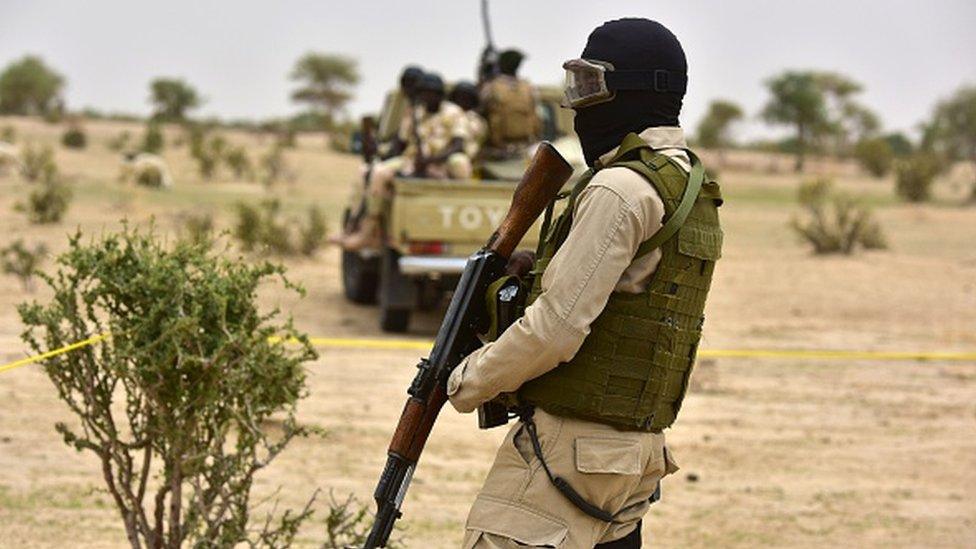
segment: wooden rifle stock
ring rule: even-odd
[[[446,383],[451,372],[465,356],[482,345],[477,335],[485,325],[485,293],[489,284],[503,274],[507,260],[524,235],[572,174],[572,168],[548,142],[539,146],[522,179],[515,190],[510,208],[502,222],[484,247],[469,258],[439,330],[429,357],[420,361],[417,373],[408,391],[409,397],[405,405],[388,449],[387,462],[374,493],[377,508],[375,520],[365,544],[365,549],[385,547],[395,522],[401,515],[400,508],[416,466],[439,413],[447,400]]]
[[[539,146],[520,182],[515,189],[511,205],[504,219],[488,241],[487,247],[507,259],[513,252],[525,234],[573,173],[573,168],[549,142],[543,142]]]

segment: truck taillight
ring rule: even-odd
[[[442,255],[447,253],[447,245],[440,241],[414,241],[409,244],[408,249],[410,255]]]

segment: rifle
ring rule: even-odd
[[[363,116],[361,120],[360,128],[361,150],[364,162],[369,166],[372,162],[376,155],[378,150],[378,146],[376,136],[376,120],[371,116]]]
[[[452,370],[469,354],[482,345],[477,334],[485,332],[487,321],[485,299],[488,284],[503,275],[508,259],[524,235],[572,174],[572,167],[547,141],[540,145],[514,193],[511,205],[505,217],[483,248],[469,257],[428,357],[420,360],[417,373],[408,390],[408,398],[389,446],[387,461],[374,493],[378,510],[364,549],[385,547],[396,521],[402,514],[400,509],[413,474],[438,414],[447,400],[446,384]]]
[[[414,160],[414,171],[413,175],[417,177],[425,177],[427,170],[427,160],[424,156],[422,148],[422,141],[420,137],[418,125],[418,119],[416,111],[416,100],[410,99],[407,107],[410,109],[412,136],[416,147],[416,156]]]
[[[499,73],[498,60],[498,54],[494,44],[488,8],[488,0],[481,0],[481,16],[484,35],[486,44],[482,51],[479,62],[478,73],[478,81],[479,85],[492,79]]]

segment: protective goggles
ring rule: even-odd
[[[584,107],[612,100],[616,91],[625,90],[651,91],[661,93],[684,93],[687,86],[687,74],[662,69],[650,70],[616,70],[609,62],[581,59],[574,59],[564,62],[563,67],[566,71],[565,95],[567,107],[574,108]]]

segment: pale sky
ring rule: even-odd
[[[299,109],[289,101],[288,73],[297,57],[309,50],[348,54],[358,59],[363,77],[349,110],[352,115],[375,111],[405,64],[415,62],[442,73],[447,79],[471,78],[483,41],[478,0],[426,1],[365,0],[249,2],[245,0],[175,0],[148,2],[133,0],[0,0],[0,66],[29,53],[39,54],[68,78],[67,100],[71,109],[89,106],[108,111],[148,113],[148,81],[157,76],[186,77],[207,99],[197,114],[252,118],[289,114]],[[689,89],[681,124],[693,129],[711,99],[726,98],[742,104],[753,119],[767,97],[761,81],[784,68],[830,69],[849,74],[867,87],[860,100],[880,113],[888,129],[911,129],[929,114],[934,103],[965,83],[976,84],[976,0],[704,0],[670,1],[496,0],[490,3],[494,33],[498,47],[517,46],[528,54],[522,73],[539,83],[558,83],[562,81],[561,61],[578,56],[591,29],[607,20],[624,16],[643,16],[663,22],[680,38],[689,59]],[[761,123],[752,120],[742,128],[749,137],[769,133]]]

